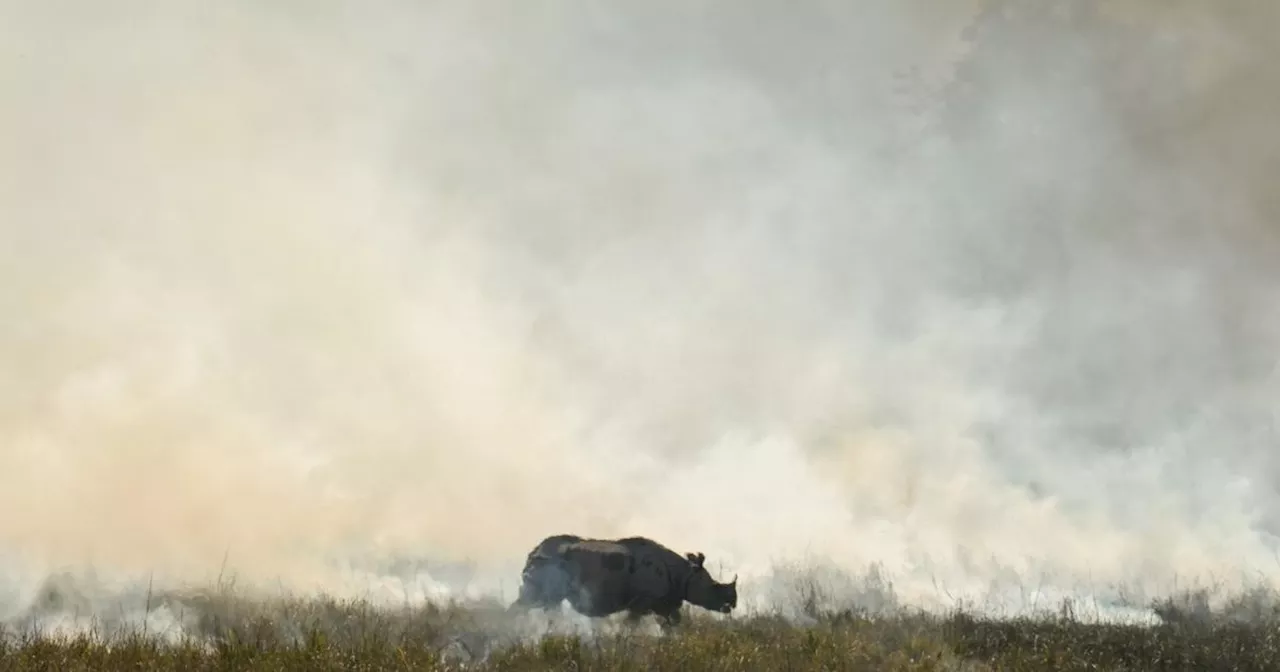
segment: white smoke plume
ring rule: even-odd
[[[1280,579],[1273,538],[1280,519],[1274,425],[1280,333],[1275,184],[1274,75],[1262,51],[1277,17],[1263,2],[1197,8],[1135,1],[1097,21],[1134,32],[1122,40],[1027,2],[1003,2],[1007,18],[964,32],[986,3],[545,2],[0,2],[0,30],[0,547],[6,552],[8,611],[18,613],[47,575],[64,570],[193,584],[233,571],[242,583],[361,595],[373,584],[423,600],[461,590],[513,592],[523,554],[546,534],[649,535],[682,551],[703,551],[722,579],[740,573],[750,602],[776,567],[815,560],[857,576],[875,565],[904,603],[939,608],[959,599],[1033,601],[1136,585],[1159,592],[1179,581]],[[400,583],[388,565],[427,561],[419,582]]]

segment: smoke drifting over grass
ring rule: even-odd
[[[1274,156],[1267,90],[1266,31],[1223,48],[1222,36],[1273,20],[1265,11],[1134,7],[1113,17],[1157,49],[1188,44],[1185,61],[1123,51],[1120,69],[1090,32],[1032,20],[965,44],[972,9],[953,3],[629,3],[155,3],[0,3],[0,310],[0,544],[11,556],[13,603],[61,567],[199,583],[231,570],[244,583],[351,594],[390,580],[389,558],[475,563],[474,590],[513,589],[522,555],[545,534],[650,535],[761,586],[775,564],[816,560],[855,574],[874,565],[908,604],[1103,593],[1120,583],[1168,590],[1174,578],[1277,579],[1273,534],[1280,519],[1273,421],[1278,347]],[[897,87],[910,69],[960,103],[921,110]],[[429,564],[433,589],[411,581],[421,598],[458,588]]]

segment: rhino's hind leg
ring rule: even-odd
[[[526,611],[537,608],[546,608],[547,606],[544,601],[537,598],[528,591],[522,589],[514,602],[508,606],[507,611]]]
[[[534,608],[542,607],[541,601],[536,598],[525,586],[522,586],[516,599],[507,608],[507,612],[518,611],[524,612]]]
[[[538,596],[522,596],[519,597],[508,607],[508,611],[516,610],[527,611],[535,609],[539,609],[547,611],[553,611],[558,610],[563,599],[556,599],[544,595]]]
[[[562,601],[568,597],[568,587],[567,576],[561,568],[544,563],[536,563],[526,568],[522,575],[522,581],[517,599],[507,610],[518,609],[524,610],[533,609],[556,610]]]

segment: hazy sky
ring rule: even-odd
[[[1233,76],[1271,77],[1260,42],[1223,46],[1231,28],[1272,18],[1264,10],[1136,12],[1142,40],[1110,42],[1015,20],[980,45],[969,103],[937,104],[963,54],[967,5],[935,2],[352,3],[16,2],[0,3],[0,306],[8,317],[0,331],[0,542],[35,568],[84,563],[199,580],[227,561],[250,578],[326,587],[336,580],[329,558],[401,555],[476,561],[509,583],[524,552],[548,533],[647,534],[750,578],[778,562],[818,557],[854,573],[881,562],[910,601],[939,600],[933,579],[978,595],[1016,575],[1115,582],[1280,572],[1271,550],[1279,506],[1273,428],[1277,342],[1274,228],[1272,98],[1244,92]]]

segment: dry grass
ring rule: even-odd
[[[805,626],[775,614],[727,619],[691,609],[684,628],[667,638],[647,624],[633,630],[613,621],[588,625],[584,618],[509,615],[499,603],[452,604],[380,609],[364,602],[321,599],[246,599],[224,590],[203,594],[160,594],[149,603],[173,616],[173,627],[149,632],[99,626],[70,635],[37,634],[35,620],[0,637],[0,670],[587,670],[1280,670],[1280,619],[1272,601],[1249,595],[1213,613],[1196,594],[1154,605],[1166,623],[1156,626],[1096,624],[1077,620],[1069,611],[1038,619],[986,619],[959,613],[946,617],[907,613],[828,611],[812,614]]]

